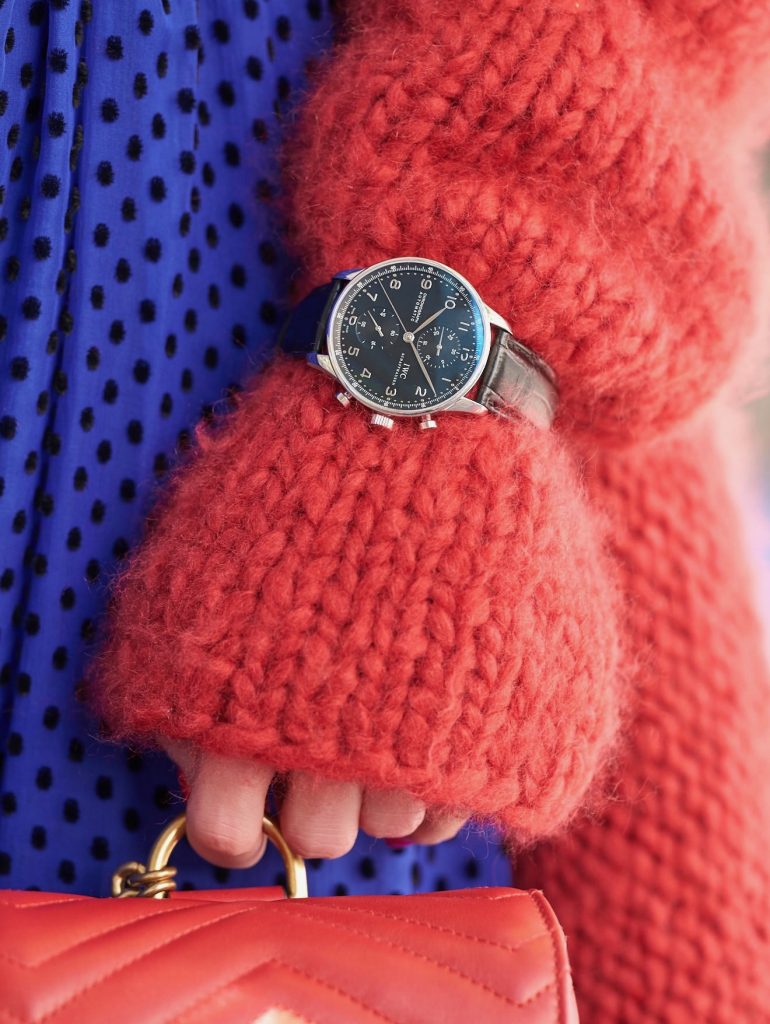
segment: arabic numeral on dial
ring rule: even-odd
[[[451,297],[447,297],[445,301],[445,308],[450,309],[454,309],[456,306],[456,299]]]
[[[394,387],[386,386],[385,391],[387,396],[391,397],[395,397],[397,394],[397,389]]]
[[[427,389],[417,384],[416,389],[416,395],[422,397],[427,396]]]
[[[373,302],[377,302],[377,292],[373,293],[366,291],[365,293],[369,299]]]
[[[372,374],[371,373],[367,368],[363,368],[361,372],[361,376],[364,378],[371,378]]]
[[[421,281],[421,288],[426,291],[432,288],[433,281],[429,278],[423,278]]]
[[[347,349],[347,355],[354,357],[359,355],[360,349],[359,347],[351,347]]]
[[[463,350],[460,354],[460,357],[461,361],[466,361],[470,358],[470,354],[467,350]]]
[[[389,283],[389,287],[394,290],[397,290],[401,288],[401,283],[400,279],[394,277],[390,279]]]
[[[349,316],[348,320],[348,324],[352,326],[353,325],[357,322],[357,315],[352,313]]]

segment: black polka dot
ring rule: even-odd
[[[33,252],[36,260],[41,261],[45,260],[51,255],[52,247],[51,239],[46,236],[38,236],[33,241]]]
[[[68,62],[68,56],[66,50],[59,48],[54,48],[49,53],[49,66],[52,71],[56,73],[62,73],[67,70]]]
[[[144,251],[144,255],[147,260],[154,263],[160,260],[162,253],[162,246],[160,240],[156,238],[150,238],[145,242]]]
[[[43,723],[46,728],[50,730],[55,729],[59,723],[61,715],[60,709],[54,705],[49,705],[45,710],[43,717]]]
[[[47,126],[49,135],[53,138],[59,138],[64,134],[66,126],[64,115],[59,112],[52,112],[48,117]],[[47,175],[42,188],[43,194],[50,198],[55,197],[59,192],[61,182],[55,175]]]
[[[58,176],[51,174],[45,174],[41,181],[41,192],[44,197],[50,199],[56,198],[59,194],[61,187],[61,180]]]
[[[114,344],[119,344],[125,339],[125,326],[121,320],[114,320],[110,325],[108,335],[109,340]]]
[[[177,103],[181,112],[187,114],[191,113],[195,108],[195,96],[193,91],[190,87],[186,87],[179,90],[177,94]]]
[[[37,850],[41,850],[45,848],[47,844],[47,833],[45,827],[41,825],[35,825],[31,831],[30,842],[32,847]]]
[[[167,190],[166,184],[163,178],[159,176],[153,176],[150,181],[149,190],[151,198],[157,202],[161,202],[166,198]]]
[[[74,823],[78,821],[80,817],[80,810],[78,802],[75,798],[68,798],[64,801],[62,815],[63,813],[64,820],[70,823]]]
[[[105,439],[100,441],[96,450],[96,456],[99,463],[104,464],[110,461],[112,454],[112,446],[110,440]]]
[[[108,37],[106,44],[106,55],[112,60],[119,60],[123,58],[123,43],[121,37],[114,35]]]
[[[231,107],[235,104],[236,98],[234,87],[230,81],[221,81],[217,88],[217,94],[220,101],[227,107]]]
[[[22,381],[25,380],[29,372],[29,360],[25,357],[20,356],[12,359],[10,365],[11,376],[16,380]]]
[[[291,26],[288,16],[282,15],[276,19],[276,33],[281,41],[286,41],[290,39],[291,35]]]
[[[78,738],[73,737],[69,744],[68,755],[68,759],[74,762],[82,762],[84,755],[84,748],[82,743]]]
[[[134,133],[128,140],[126,148],[126,155],[130,161],[137,161],[141,158],[143,146],[140,137]]]
[[[154,26],[154,19],[152,14],[148,9],[144,9],[139,13],[138,24],[139,31],[146,36],[150,35]]]
[[[35,296],[29,296],[24,298],[21,304],[21,311],[24,318],[28,320],[36,320],[40,316],[41,308],[41,304],[40,299]]]
[[[99,163],[97,167],[96,174],[97,180],[104,186],[110,186],[114,181],[114,171],[110,161],[104,160]]]
[[[74,882],[76,878],[75,865],[70,859],[62,859],[59,864],[58,871],[58,877],[63,883],[70,884]]]

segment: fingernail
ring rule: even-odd
[[[385,841],[391,848],[397,849],[404,848],[410,845],[413,845],[413,840],[404,837],[402,838],[386,838]]]

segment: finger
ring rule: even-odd
[[[412,834],[407,837],[412,843],[416,843],[429,845],[439,843],[453,838],[466,822],[466,818],[453,815],[448,815],[437,812],[426,814],[425,819]]]
[[[177,766],[180,785],[184,792],[185,799],[187,799],[199,765],[203,751],[198,746],[186,741],[161,739],[160,744]]]
[[[265,850],[266,838],[262,829],[262,820],[267,792],[274,772],[272,767],[256,761],[204,753],[197,768],[187,806],[187,837],[192,847],[205,859],[221,867],[240,868],[250,867],[260,859]]]
[[[348,852],[356,841],[363,790],[358,783],[327,780],[309,773],[297,771],[291,775],[286,796],[280,812],[281,829],[287,841],[294,851],[304,857],[336,858]]]
[[[360,819],[360,827],[370,835],[378,838],[389,837],[402,837],[414,832],[423,821],[426,809],[423,803],[404,790],[381,790],[368,788],[363,795]]]

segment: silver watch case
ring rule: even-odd
[[[307,360],[335,378],[345,389],[348,395],[365,406],[387,417],[431,417],[434,413],[451,411],[484,416],[489,411],[488,407],[465,396],[477,382],[484,370],[490,356],[492,326],[514,333],[509,323],[499,314],[484,303],[477,291],[465,277],[453,268],[440,262],[423,257],[400,256],[375,263],[362,269],[358,268],[340,272],[334,277],[348,281],[348,285],[341,290],[329,315],[326,327],[326,353],[309,353]],[[479,308],[483,327],[483,339],[481,356],[471,376],[458,393],[443,402],[425,409],[404,411],[396,410],[360,395],[349,386],[334,355],[333,337],[338,321],[342,320],[340,309],[345,298],[358,281],[373,271],[385,266],[400,263],[415,263],[429,265],[449,272],[462,282]]]

